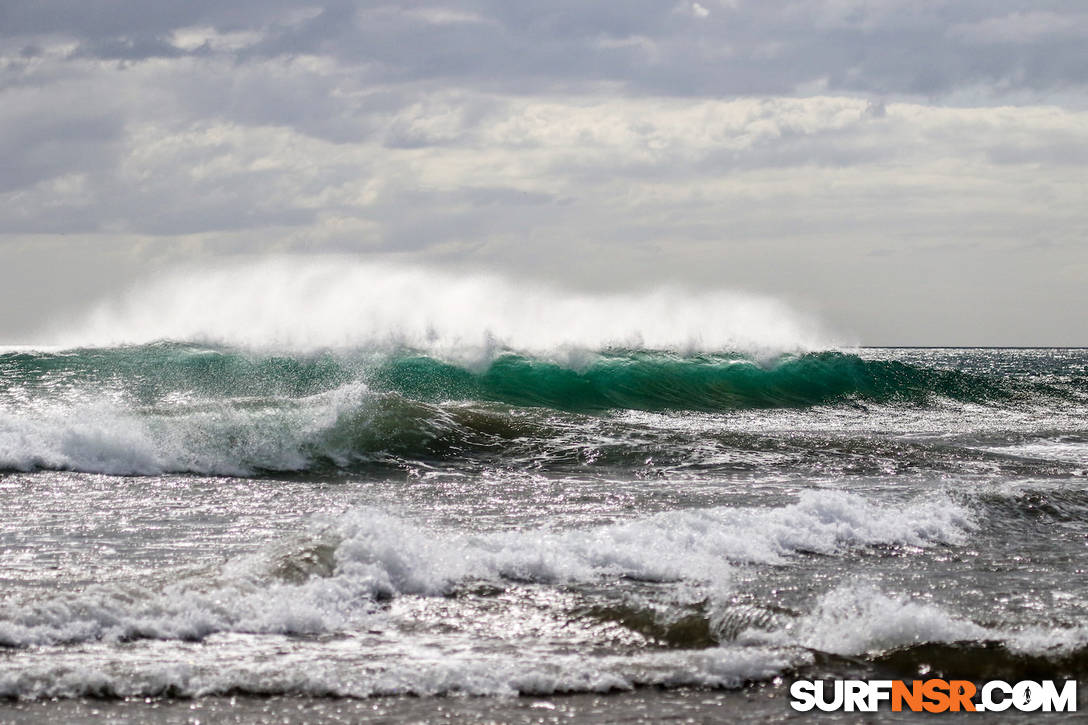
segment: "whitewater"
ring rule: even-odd
[[[1084,679],[1088,670],[1088,349],[883,349],[852,346],[779,301],[736,292],[668,289],[592,295],[502,277],[333,259],[280,259],[174,271],[113,295],[67,321],[0,348],[0,721],[87,720],[102,715],[123,722],[249,721],[321,722],[455,720],[536,722],[544,715],[587,721],[785,717],[787,684],[794,678]]]

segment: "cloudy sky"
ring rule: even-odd
[[[0,0],[0,342],[15,342],[136,280],[185,264],[216,266],[255,255],[343,255],[459,270],[487,269],[577,290],[631,291],[659,285],[746,291],[778,297],[864,344],[1088,344],[1088,6],[1081,0],[617,0],[330,2],[310,4],[273,0]]]

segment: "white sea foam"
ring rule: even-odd
[[[1035,631],[1028,643],[1021,634],[983,628],[931,605],[909,604],[904,597],[884,594],[872,589],[847,587],[828,593],[805,623],[807,639],[796,641],[739,642],[701,650],[644,650],[628,656],[550,649],[529,641],[512,650],[465,647],[418,646],[407,640],[385,645],[378,656],[367,642],[348,638],[331,650],[328,642],[268,637],[253,641],[225,640],[199,645],[145,642],[120,650],[100,645],[50,650],[47,657],[30,664],[15,658],[0,662],[0,697],[27,699],[94,697],[205,696],[235,694],[339,697],[475,695],[479,696],[550,695],[559,693],[624,691],[646,686],[739,688],[752,681],[765,681],[814,661],[809,648],[819,643],[829,651],[853,656],[923,642],[950,642],[976,638],[989,641],[1004,641],[1010,648],[1030,652],[1052,652],[1059,638],[1067,647],[1085,647],[1085,631]]]
[[[375,600],[404,595],[441,595],[473,582],[526,581],[544,583],[596,582],[626,578],[654,581],[679,581],[702,587],[713,596],[728,590],[732,566],[748,563],[781,563],[803,551],[830,554],[852,547],[879,544],[926,545],[960,540],[973,525],[969,513],[947,500],[929,500],[891,509],[850,494],[820,491],[804,493],[796,503],[778,508],[723,508],[670,512],[616,524],[567,531],[535,530],[474,535],[429,530],[375,509],[359,509],[331,519],[316,519],[308,539],[292,554],[273,547],[261,555],[233,561],[214,579],[185,579],[157,591],[103,587],[41,601],[5,603],[0,609],[0,643],[12,646],[136,638],[195,639],[217,632],[278,633],[327,633],[354,629],[382,616]]]
[[[323,438],[346,416],[364,414],[371,398],[364,383],[352,383],[325,393],[295,400],[279,399],[267,401],[235,400],[205,401],[172,405],[169,410],[148,410],[109,395],[91,403],[67,400],[42,401],[25,408],[0,407],[0,470],[51,469],[122,475],[152,475],[177,471],[214,475],[250,475],[256,470],[297,471],[311,467],[315,452],[348,464],[354,455],[366,455],[371,451],[343,449]]]
[[[819,597],[811,611],[775,630],[750,630],[735,640],[741,643],[761,645],[798,646],[843,655],[861,655],[878,653],[925,643],[1000,642],[1013,652],[1056,655],[1088,646],[1088,628],[1062,628],[1022,627],[1014,629],[982,626],[960,614],[956,614],[930,602],[917,600],[901,593],[889,593],[867,584],[848,584],[836,588]]]
[[[208,695],[232,692],[326,696],[423,695],[502,695],[625,690],[644,685],[736,687],[812,663],[811,650],[861,656],[929,642],[998,641],[1017,652],[1053,653],[1086,646],[1088,630],[993,629],[929,602],[859,583],[843,585],[820,596],[804,614],[777,616],[772,626],[747,631],[719,646],[696,651],[644,648],[633,654],[596,654],[590,643],[616,636],[609,624],[570,627],[578,589],[592,591],[631,579],[680,582],[709,603],[709,613],[727,610],[733,595],[729,584],[738,567],[752,564],[804,565],[806,551],[838,556],[857,546],[894,545],[922,547],[962,541],[976,526],[968,510],[937,496],[882,506],[854,493],[810,491],[784,507],[732,507],[670,512],[607,525],[569,530],[540,529],[473,534],[423,526],[371,507],[312,518],[304,535],[230,562],[213,576],[192,577],[155,589],[104,587],[43,600],[7,601],[0,610],[0,643],[44,646],[43,656],[21,651],[0,664],[0,697]],[[543,619],[542,636],[507,635],[519,626],[519,601]],[[482,582],[524,593],[524,600],[493,600],[471,594]],[[420,612],[441,613],[441,631],[432,628]],[[120,638],[148,638],[123,648],[112,645]],[[308,640],[281,636],[297,634],[322,635]],[[495,605],[494,617],[477,616]],[[431,598],[457,592],[453,600]],[[81,647],[51,647],[76,641]]]
[[[501,347],[556,357],[566,350],[596,350],[611,346],[690,350],[741,350],[771,353],[826,346],[817,325],[773,299],[731,292],[686,293],[666,288],[634,294],[593,295],[570,292],[484,274],[467,275],[339,258],[273,258],[207,269],[192,269],[153,279],[98,307],[75,327],[47,334],[37,342],[65,347],[141,343],[164,339],[292,349],[337,348],[395,344],[447,355],[479,357]]]
[[[1078,440],[1040,440],[1016,445],[994,446],[982,448],[987,451],[1002,454],[1042,460],[1064,461],[1074,463],[1088,465],[1088,441]]]
[[[515,653],[448,652],[428,659],[390,657],[382,662],[320,658],[303,646],[290,654],[256,657],[241,663],[234,657],[221,659],[205,651],[202,664],[164,664],[154,657],[133,655],[124,663],[104,665],[101,652],[58,654],[52,663],[35,667],[12,667],[0,662],[0,697],[27,699],[66,698],[86,696],[135,697],[168,695],[196,697],[223,694],[365,697],[388,695],[428,696],[458,694],[498,696],[621,691],[643,686],[738,688],[746,682],[770,679],[790,666],[805,662],[807,656],[754,647],[685,652],[652,651],[630,656],[600,656]]]
[[[471,643],[413,637],[394,639],[365,633],[334,642],[317,639],[219,637],[203,644],[144,641],[122,649],[94,643],[75,648],[50,648],[44,657],[27,662],[16,657],[0,662],[0,697],[36,699],[90,696],[129,697],[235,694],[358,697],[393,695],[429,696],[459,694],[498,696],[629,690],[640,686],[737,688],[750,681],[763,681],[813,662],[811,648],[845,655],[871,654],[921,643],[976,641],[1002,642],[1013,651],[1054,655],[1087,645],[1088,633],[1084,629],[1011,631],[983,627],[931,604],[917,602],[864,585],[845,585],[822,596],[811,611],[780,631],[752,633],[747,638],[708,649],[663,651],[651,648],[625,655],[595,653],[589,648],[572,655],[571,648],[528,640],[513,648],[481,645],[478,622],[472,626]]]
[[[992,633],[962,617],[955,616],[932,604],[914,601],[903,596],[887,594],[869,586],[844,586],[831,591],[821,597],[813,611],[795,624],[793,635],[799,643],[819,650],[841,654],[861,654],[867,652],[887,650],[927,642],[950,642],[991,637]]]

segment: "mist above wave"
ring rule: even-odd
[[[826,341],[815,323],[771,298],[724,291],[690,293],[664,287],[635,293],[595,294],[573,292],[486,274],[466,274],[332,257],[314,258],[279,257],[202,269],[194,267],[142,281],[124,293],[95,307],[76,325],[50,333],[40,342],[64,348],[140,343],[166,339],[294,350],[394,345],[446,355],[474,356],[504,349],[543,354],[616,347],[690,351],[740,350],[768,354],[821,347]]]

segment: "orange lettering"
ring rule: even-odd
[[[945,712],[949,707],[949,696],[947,693],[950,684],[946,681],[941,679],[932,679],[924,682],[922,690],[925,697],[930,701],[923,704],[924,711],[935,713]]]
[[[961,706],[964,711],[975,712],[975,707],[971,699],[976,694],[976,687],[971,681],[955,680],[949,683],[950,697],[950,709],[955,712],[960,712]]]
[[[902,711],[904,702],[906,702],[909,709],[914,712],[921,711],[923,704],[922,682],[917,680],[912,681],[912,687],[908,689],[906,682],[897,680],[892,682],[891,705],[892,711],[897,712]]]

